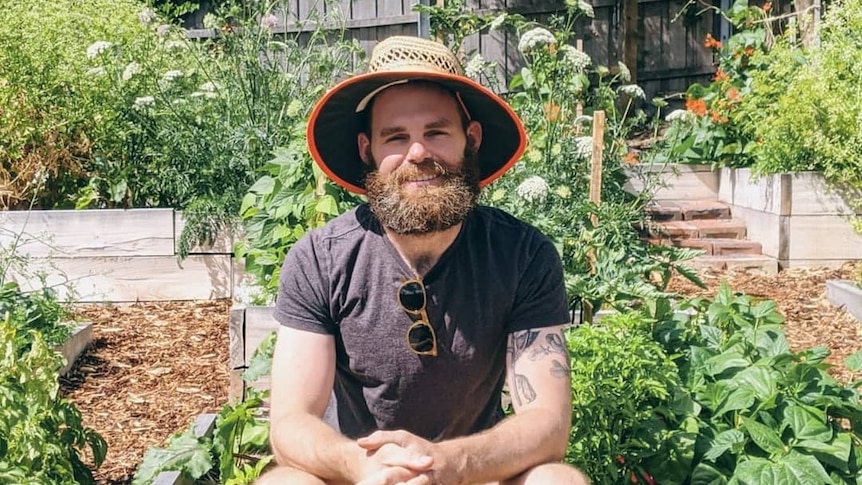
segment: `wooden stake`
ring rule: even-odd
[[[602,167],[602,163],[604,139],[605,115],[605,111],[594,111],[593,116],[592,139],[592,152],[590,178],[590,183],[589,200],[597,206],[601,204]],[[582,311],[584,315],[583,321],[590,325],[593,321],[593,308],[591,303],[588,299],[583,299]],[[595,274],[596,255],[595,250],[591,248],[587,254],[590,274]],[[590,217],[593,227],[597,226],[598,222],[597,215],[592,213]]]

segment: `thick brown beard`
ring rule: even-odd
[[[405,192],[402,188],[403,183],[421,173],[433,172],[435,168],[435,160],[430,160],[418,165],[406,164],[391,174],[382,175],[377,171],[371,171],[366,175],[365,186],[371,210],[381,224],[388,229],[400,235],[419,235],[446,230],[464,221],[477,204],[480,191],[478,169],[475,151],[469,149],[464,153],[463,169],[457,172],[446,172],[441,176],[445,179],[441,185],[421,187]]]

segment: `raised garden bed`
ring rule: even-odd
[[[830,280],[826,282],[826,292],[828,300],[834,305],[846,311],[862,324],[862,289],[854,282],[850,280]]]
[[[54,348],[65,357],[66,363],[64,367],[60,369],[60,375],[65,376],[70,370],[74,364],[76,359],[80,356],[93,339],[93,327],[91,322],[80,323],[73,331],[71,337],[61,344]]]

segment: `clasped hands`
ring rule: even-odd
[[[440,446],[406,431],[376,431],[367,437],[359,438],[356,443],[366,451],[362,472],[362,480],[356,485],[448,485],[456,483],[454,470],[452,464],[441,450]]]

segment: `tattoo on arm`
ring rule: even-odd
[[[571,378],[571,373],[569,367],[558,361],[554,359],[550,372],[553,377],[567,379]]]
[[[519,405],[532,403],[536,398],[536,393],[528,378],[524,375],[516,374],[514,375],[515,389],[515,397]]]
[[[539,331],[528,329],[521,331],[514,332],[510,335],[508,350],[512,363],[516,362],[524,352],[528,348],[535,342],[539,334]]]
[[[546,335],[546,345],[540,345],[531,350],[529,357],[531,360],[535,361],[547,356],[554,354],[560,355],[564,357],[568,356],[567,349],[560,334],[556,333]]]

